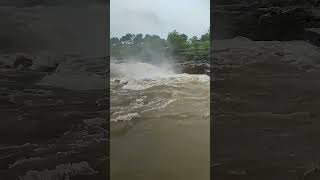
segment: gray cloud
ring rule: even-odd
[[[159,1],[141,0],[111,0],[110,13],[111,36],[121,36],[127,33],[131,33],[156,34],[166,38],[167,33],[176,29],[178,31],[186,34],[190,36],[204,34],[209,29],[210,23],[210,0],[163,0]]]

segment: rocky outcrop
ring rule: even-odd
[[[179,64],[179,69],[181,69],[182,73],[195,74],[205,74],[209,75],[210,71],[210,64],[208,63],[190,62],[187,62]]]

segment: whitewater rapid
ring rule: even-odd
[[[208,88],[210,81],[209,76],[205,75],[185,74],[187,73],[177,74],[171,66],[167,64],[159,65],[155,65],[147,63],[138,62],[122,63],[111,62],[110,72],[111,90],[111,122],[132,120],[132,119],[140,117],[143,113],[151,111],[160,110],[166,107],[177,100],[179,96],[192,98],[194,91]],[[202,97],[193,97],[197,99]],[[207,98],[204,94],[203,98]],[[191,89],[187,88],[195,87]]]

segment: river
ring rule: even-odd
[[[197,74],[175,73],[177,71],[168,63],[163,63],[160,65],[155,65],[150,63],[136,62],[121,62],[113,61],[110,68],[111,92],[111,150],[110,154],[111,172],[111,179],[114,180],[156,180],[160,179],[173,180],[192,180],[199,179],[204,180],[210,178],[210,144],[209,140],[210,136],[209,99],[210,95],[209,87],[210,79],[208,75]]]

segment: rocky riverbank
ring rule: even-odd
[[[178,69],[180,69],[182,73],[193,74],[205,74],[210,75],[210,63],[200,62],[194,62],[190,61],[192,62],[185,62],[177,64]]]

